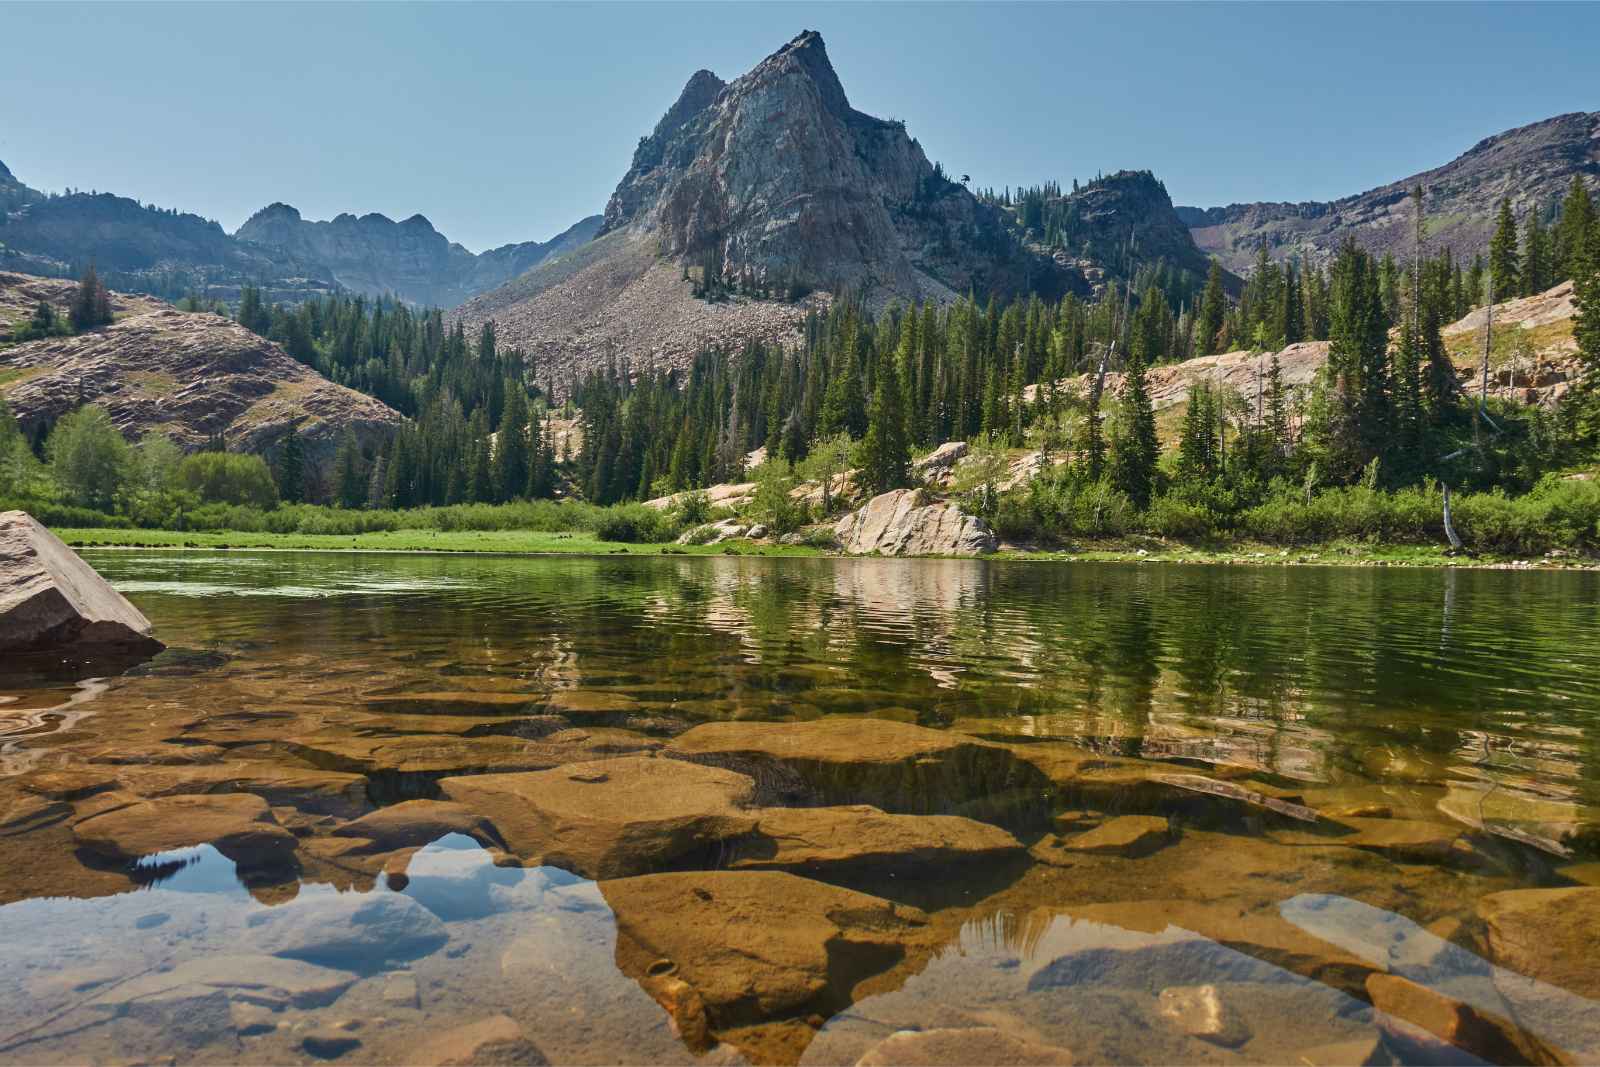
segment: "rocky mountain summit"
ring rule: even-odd
[[[217,315],[182,312],[153,299],[116,294],[112,303],[118,318],[112,325],[75,336],[37,340],[0,349],[0,393],[28,433],[85,403],[101,405],[130,440],[151,432],[162,433],[190,452],[221,438],[230,451],[269,453],[293,430],[298,433],[308,456],[320,464],[330,458],[347,429],[365,444],[387,438],[403,421],[400,414],[379,401],[329,381],[270,342]],[[17,302],[4,295],[26,286],[35,301],[42,295],[64,307],[74,283],[0,274],[0,310]]]
[[[288,204],[275,203],[257,212],[236,231],[235,238],[324,266],[343,289],[371,296],[393,295],[419,305],[448,308],[499,285],[556,254],[586,242],[599,230],[600,216],[586,218],[549,241],[508,244],[477,255],[448,240],[420,213],[397,223],[382,214],[340,214],[330,221],[308,221]]]
[[[852,108],[818,33],[806,31],[731,84],[704,70],[696,72],[652,132],[640,140],[631,165],[610,199],[598,239],[462,306],[458,316],[472,326],[496,320],[504,342],[532,351],[561,380],[620,353],[636,360],[683,367],[701,345],[797,339],[806,315],[837,293],[849,293],[878,308],[894,300],[950,300],[961,294],[1091,292],[1083,272],[1024,244],[1000,206],[983,203],[932,163],[900,122],[875,118]]]
[[[1411,212],[1407,197],[1417,184],[1424,186],[1430,248],[1450,247],[1459,259],[1486,251],[1500,200],[1508,196],[1520,225],[1529,210],[1551,211],[1566,191],[1574,173],[1583,174],[1595,189],[1600,190],[1600,112],[1575,112],[1490,136],[1446,165],[1335,202],[1251,203],[1205,209],[1177,207],[1201,251],[1215,255],[1236,272],[1248,269],[1263,244],[1276,261],[1296,256],[1320,262],[1328,258],[1348,236],[1377,253],[1409,249]]]

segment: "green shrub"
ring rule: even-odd
[[[614,506],[600,522],[594,531],[599,540],[626,543],[661,543],[673,541],[679,532],[674,517],[662,511],[639,504]]]

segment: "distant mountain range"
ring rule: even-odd
[[[215,221],[108,193],[43,194],[24,185],[0,163],[0,268],[46,276],[76,275],[91,260],[115,288],[173,298],[192,293],[233,301],[244,284],[261,285],[269,300],[293,302],[334,291],[394,297],[421,305],[452,307],[527,270],[550,256],[591,239],[601,224],[599,215],[584,219],[549,241],[512,243],[476,255],[443,237],[420,213],[397,223],[380,214],[342,214],[327,222],[305,221],[294,208],[280,202],[260,210],[231,236]]]
[[[1468,258],[1487,249],[1501,198],[1509,198],[1520,227],[1530,209],[1551,214],[1577,172],[1600,189],[1600,112],[1573,112],[1488,137],[1446,165],[1334,202],[1252,203],[1210,208],[1178,207],[1177,211],[1203,252],[1214,255],[1233,271],[1247,271],[1263,244],[1275,261],[1295,257],[1317,262],[1327,259],[1348,236],[1375,253],[1410,248],[1411,211],[1406,199],[1419,183],[1424,187],[1424,207],[1429,220],[1428,239],[1431,249],[1451,248],[1457,257]]]

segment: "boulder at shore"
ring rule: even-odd
[[[0,653],[62,650],[154,654],[164,647],[150,636],[151,623],[62,541],[23,511],[0,512]]]
[[[835,533],[844,551],[851,554],[879,553],[887,556],[938,555],[970,556],[996,551],[997,542],[993,532],[983,520],[963,513],[954,505],[935,499],[924,490],[896,490],[875,497],[858,510],[838,520]]]

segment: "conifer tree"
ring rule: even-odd
[[[1159,448],[1152,402],[1149,393],[1145,365],[1136,351],[1131,357],[1125,370],[1121,401],[1121,410],[1110,449],[1110,461],[1113,483],[1140,509],[1148,507],[1153,494],[1156,465],[1159,458]]]
[[[112,321],[109,294],[100,279],[92,261],[82,275],[69,307],[69,319],[75,331],[81,331],[108,324]]]
[[[1575,173],[1561,207],[1560,219],[1557,225],[1554,252],[1557,280],[1576,279],[1589,256],[1589,246],[1597,226],[1596,213],[1591,196],[1581,174]]]
[[[1517,229],[1508,198],[1502,198],[1495,231],[1491,239],[1489,255],[1489,269],[1495,300],[1509,299],[1521,291],[1520,274],[1520,260]]]
[[[1554,283],[1551,277],[1551,252],[1549,236],[1542,223],[1537,209],[1529,209],[1524,228],[1521,295],[1531,296],[1544,291]]]
[[[1210,265],[1196,325],[1196,351],[1199,356],[1211,355],[1218,351],[1219,338],[1227,308],[1227,304],[1222,281],[1222,270],[1219,262],[1213,259]]]
[[[496,502],[506,502],[523,495],[528,479],[528,416],[526,396],[521,386],[508,385],[505,406],[495,440],[492,479]]]
[[[910,485],[910,445],[905,432],[905,417],[901,407],[901,388],[893,360],[885,360],[879,371],[868,418],[868,426],[861,448],[860,464],[865,481],[874,493],[883,493]]]
[[[360,448],[353,434],[348,431],[342,437],[335,459],[335,493],[338,506],[349,509],[360,508],[367,500],[368,483],[363,470]]]
[[[280,498],[286,503],[298,503],[304,501],[305,489],[304,451],[296,428],[292,426],[280,450],[277,481]]]

